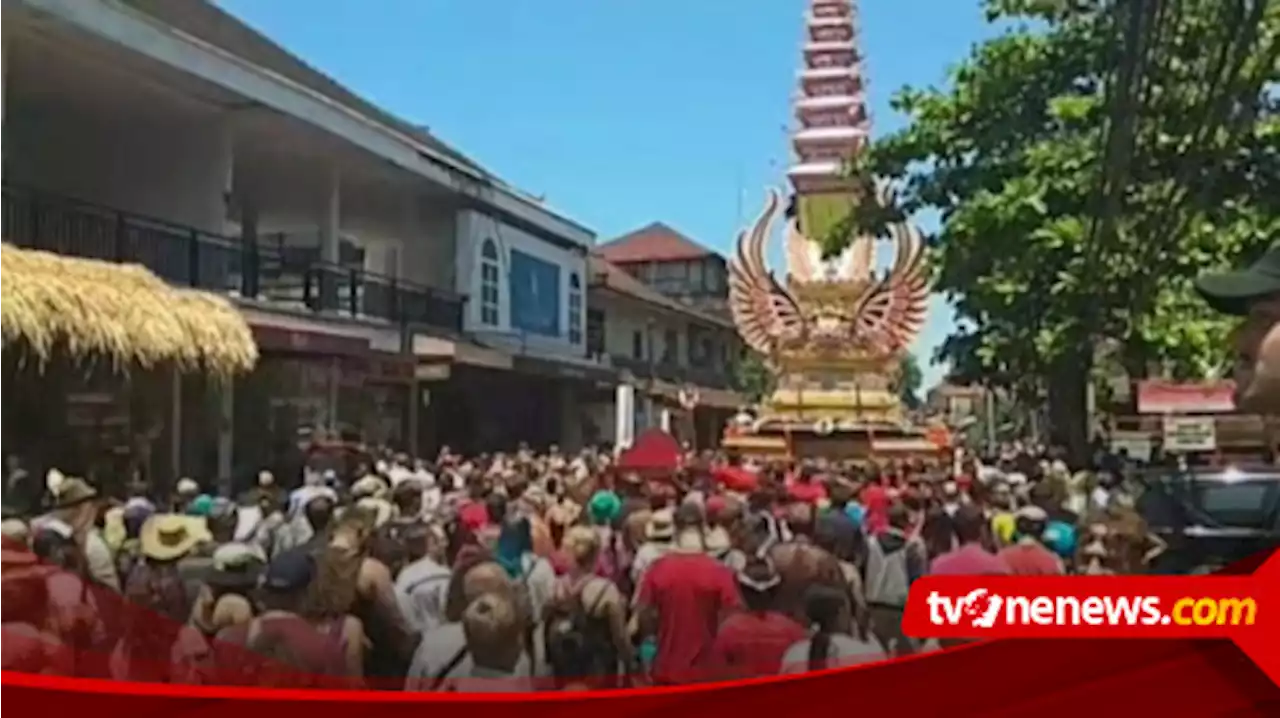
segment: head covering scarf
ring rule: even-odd
[[[192,500],[187,509],[188,514],[196,516],[207,517],[212,511],[214,507],[214,497],[207,494],[201,494]]]
[[[532,552],[533,547],[531,525],[527,517],[517,515],[504,522],[499,536],[495,553],[495,559],[507,572],[510,577],[518,579],[524,572],[523,559],[526,554]]]
[[[613,523],[621,513],[622,503],[620,498],[615,492],[608,490],[602,490],[595,493],[591,498],[588,505],[588,514],[593,524],[600,525],[608,525]]]

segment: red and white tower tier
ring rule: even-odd
[[[845,178],[845,164],[868,140],[869,128],[858,43],[857,11],[852,0],[812,0],[806,20],[807,29],[803,51],[803,65],[799,80],[799,92],[794,104],[798,125],[793,135],[795,160],[787,173],[798,196],[848,191],[851,185]]]

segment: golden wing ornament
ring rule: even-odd
[[[767,357],[773,357],[782,342],[803,336],[805,323],[796,300],[786,288],[780,284],[766,266],[764,258],[764,247],[770,228],[778,210],[780,201],[778,192],[770,190],[764,212],[747,231],[740,233],[737,243],[735,255],[729,265],[730,306],[735,323],[748,346]]]
[[[925,260],[925,247],[919,231],[909,223],[900,223],[892,226],[891,231],[896,251],[895,262],[889,274],[877,283],[862,302],[857,312],[855,334],[884,353],[904,350],[918,335],[925,320],[929,293],[927,264]]]

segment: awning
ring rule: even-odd
[[[252,330],[255,338],[262,351],[280,353],[317,355],[337,357],[359,357],[368,354],[371,349],[368,338],[253,323]]]
[[[172,363],[181,371],[228,376],[251,371],[260,357],[250,325],[230,301],[220,295],[172,287],[142,266],[112,263],[14,247],[8,243],[0,245],[0,265],[4,280],[0,285],[0,318],[5,342],[22,341],[42,360],[49,360],[56,351],[64,351],[75,357],[102,355],[120,364],[136,364],[148,368]]]
[[[437,362],[441,361],[499,370],[512,370],[514,362],[510,354],[463,340],[446,339],[424,335],[416,335],[413,340],[413,354],[421,359]]]
[[[680,390],[693,387],[698,393],[698,406],[716,409],[737,409],[750,403],[745,396],[729,390],[708,388],[694,385],[679,385],[660,380],[655,380],[650,390],[650,394],[678,405]]]
[[[618,383],[619,375],[617,370],[604,367],[589,366],[525,355],[516,357],[514,361],[514,369],[519,372],[552,378],[565,379],[614,384]]]

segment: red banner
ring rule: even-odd
[[[1190,414],[1229,413],[1235,411],[1234,395],[1235,391],[1235,382],[1228,381],[1193,383],[1179,383],[1156,380],[1145,380],[1138,383],[1138,412],[1142,414]]]

